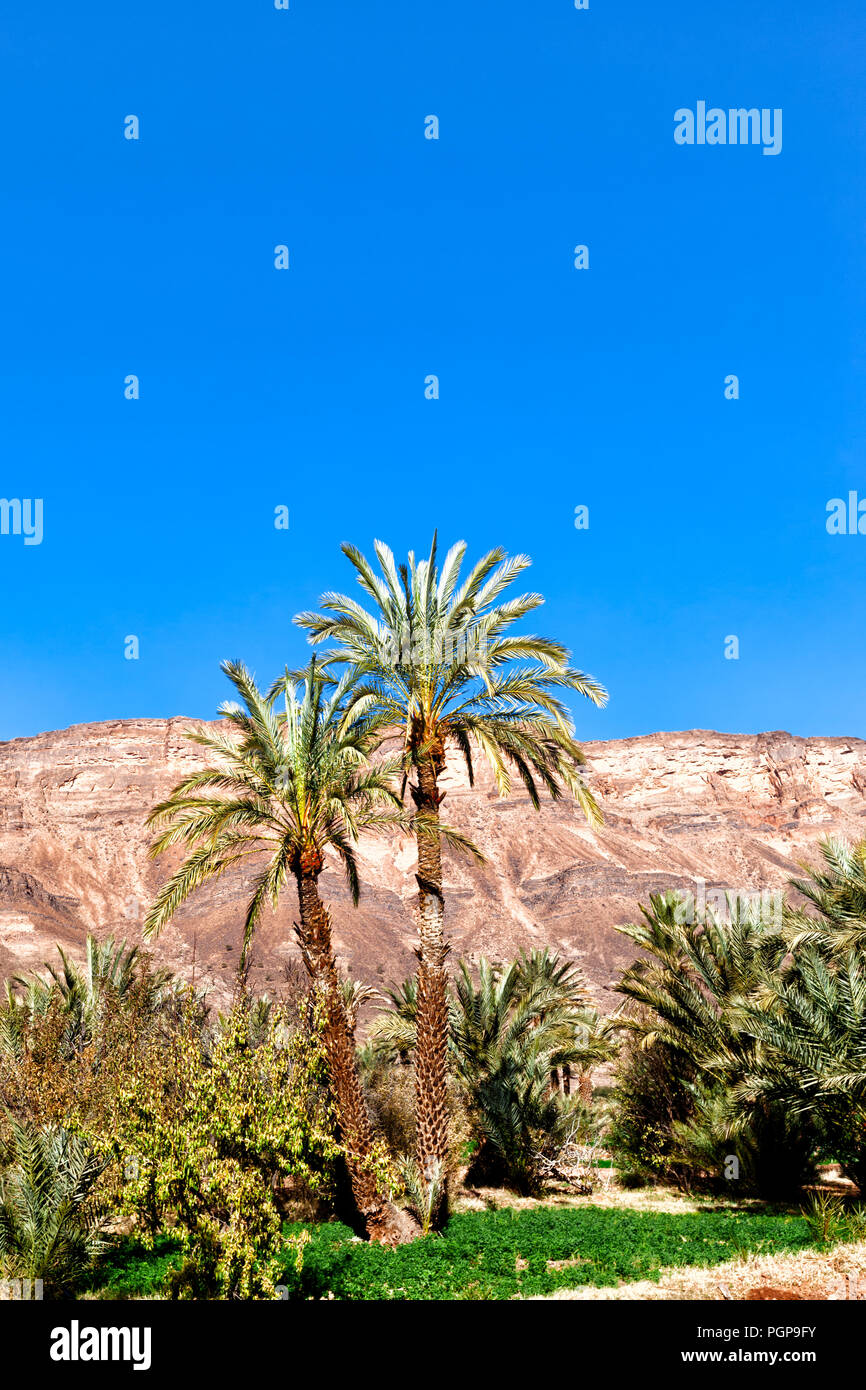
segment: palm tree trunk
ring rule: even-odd
[[[444,900],[442,888],[441,842],[437,833],[429,833],[429,825],[438,823],[441,797],[437,784],[437,762],[428,757],[419,765],[417,786],[411,789],[418,813],[424,815],[428,829],[417,836],[418,853],[419,927],[417,1010],[417,1039],[415,1057],[417,1138],[417,1157],[423,1175],[428,1183],[438,1167],[442,1177],[442,1195],[433,1225],[440,1224],[447,1207],[445,1172],[448,1151],[447,1066],[448,1019],[446,958],[449,950],[444,938]]]
[[[397,1208],[382,1196],[374,1175],[367,1166],[373,1150],[372,1130],[358,1071],[355,1047],[340,990],[332,943],[330,916],[318,892],[318,873],[302,869],[296,875],[301,922],[298,934],[305,963],[324,1010],[323,1043],[330,1070],[338,1121],[345,1149],[353,1197],[370,1238],[384,1244],[395,1245],[413,1239],[418,1233],[418,1227],[407,1213]]]

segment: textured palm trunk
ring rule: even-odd
[[[413,1239],[418,1233],[417,1225],[407,1213],[397,1208],[383,1197],[368,1164],[373,1148],[372,1130],[358,1071],[355,1047],[340,989],[332,943],[330,916],[318,892],[318,872],[302,868],[296,874],[301,922],[299,936],[304,960],[324,1011],[323,1043],[329,1066],[339,1126],[344,1145],[354,1201],[372,1240],[393,1245]]]
[[[447,1209],[445,1178],[449,1132],[447,1101],[447,1053],[448,1021],[446,960],[449,949],[445,941],[440,837],[435,832],[418,834],[419,958],[417,1001],[417,1038],[415,1058],[417,1140],[418,1163],[425,1178],[429,1182],[438,1168],[443,1178],[442,1195],[434,1216],[434,1226],[440,1224]],[[439,749],[439,755],[426,759],[419,768],[418,784],[411,790],[416,807],[430,826],[438,823],[441,797],[437,784],[437,774],[444,762],[444,752]]]

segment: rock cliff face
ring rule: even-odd
[[[692,731],[585,744],[588,778],[602,802],[606,825],[594,834],[571,803],[549,803],[536,815],[522,791],[500,801],[484,766],[473,789],[456,763],[448,772],[443,817],[470,835],[488,857],[481,868],[450,854],[446,856],[447,922],[455,954],[509,956],[521,947],[547,944],[581,961],[604,1008],[616,1003],[608,984],[631,957],[629,945],[612,927],[633,919],[650,892],[672,887],[694,892],[696,880],[743,893],[778,889],[816,849],[818,838],[831,833],[851,839],[866,836],[866,742],[853,738],[799,738],[780,732],[750,736]],[[173,864],[149,860],[145,815],[202,756],[183,736],[191,722],[180,718],[93,724],[0,744],[0,977],[42,966],[57,942],[79,955],[86,931],[138,938],[144,907]],[[414,968],[414,856],[411,844],[387,837],[364,845],[362,907],[354,911],[339,871],[329,871],[323,881],[342,965],[362,980],[379,985],[401,978]],[[241,943],[244,883],[228,874],[196,895],[154,948],[159,959],[225,999]],[[277,989],[286,963],[296,954],[292,932],[295,908],[292,892],[262,927],[254,953],[253,984],[261,989]]]

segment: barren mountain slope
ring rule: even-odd
[[[483,869],[450,854],[446,856],[447,923],[457,954],[510,956],[521,946],[548,944],[581,960],[604,1007],[615,1002],[606,987],[632,953],[612,926],[633,919],[649,892],[671,887],[694,890],[694,879],[743,892],[780,887],[828,832],[856,839],[866,834],[866,742],[851,738],[798,738],[779,732],[751,736],[692,731],[585,744],[588,777],[602,801],[606,825],[594,834],[571,803],[548,804],[536,816],[522,790],[500,801],[483,765],[472,789],[458,765],[450,769],[442,816],[474,838],[489,860]],[[147,858],[146,813],[202,755],[182,737],[191,722],[182,718],[93,724],[0,744],[0,977],[42,965],[57,941],[79,954],[86,930],[137,937],[144,906],[170,866]],[[329,872],[324,881],[342,962],[353,974],[375,985],[401,978],[414,967],[414,856],[411,844],[389,837],[364,845],[362,907],[353,911],[340,873]],[[243,916],[243,883],[228,875],[198,893],[155,948],[160,959],[224,997],[238,956]],[[294,949],[292,930],[295,911],[292,891],[258,936],[253,983],[275,988]]]

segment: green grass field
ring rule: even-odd
[[[351,1230],[336,1222],[311,1227],[302,1273],[296,1273],[288,1256],[283,1279],[289,1298],[388,1299],[502,1299],[543,1294],[584,1285],[615,1286],[621,1281],[656,1280],[663,1269],[717,1265],[745,1253],[776,1254],[800,1250],[816,1243],[807,1222],[800,1216],[726,1209],[676,1213],[605,1207],[543,1208],[470,1213],[453,1216],[442,1236],[433,1236],[393,1251],[353,1240]],[[101,1297],[160,1297],[168,1268],[179,1260],[177,1246],[164,1237],[149,1254],[128,1239],[118,1243],[101,1266],[94,1281],[94,1292]],[[286,1232],[304,1229],[293,1225]]]

